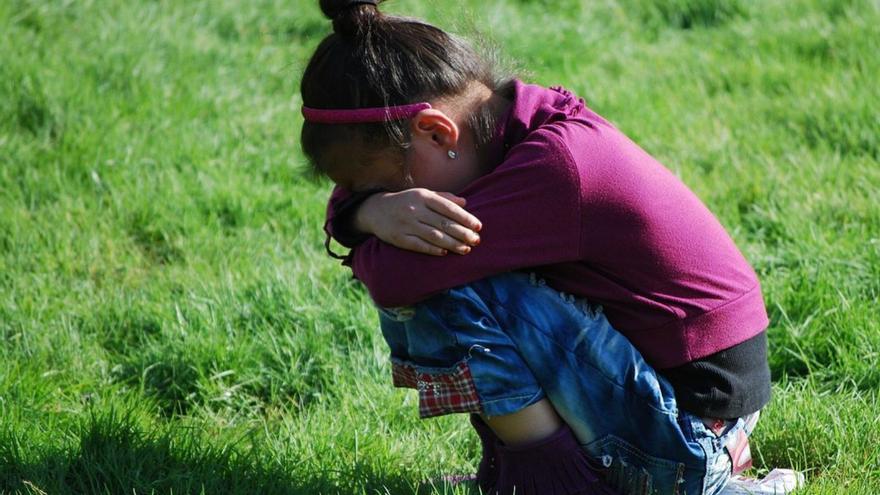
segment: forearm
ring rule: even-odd
[[[482,223],[479,243],[465,255],[428,256],[401,249],[371,237],[354,250],[351,265],[356,277],[367,286],[375,302],[381,306],[397,306],[413,304],[437,292],[497,274],[522,268],[560,263],[581,259],[583,204],[578,169],[570,153],[557,133],[537,131],[510,151],[505,162],[491,173],[476,180],[460,193],[470,213]],[[413,216],[404,211],[398,220],[404,222]],[[399,215],[401,208],[391,210]]]
[[[326,230],[336,241],[348,248],[353,248],[362,243],[372,234],[369,228],[362,220],[360,213],[364,202],[380,190],[373,190],[364,192],[352,193],[343,190],[337,187],[331,196],[327,208]]]
[[[487,223],[482,232],[482,243],[468,255],[451,254],[443,257],[430,256],[400,249],[372,237],[354,250],[351,266],[356,277],[366,285],[374,301],[380,306],[389,307],[411,305],[444,290],[494,275],[527,267],[545,265],[578,259],[578,247],[574,230],[557,235],[549,231],[542,235],[519,229],[517,218],[507,218],[503,222]],[[563,223],[570,223],[565,219],[561,219]]]

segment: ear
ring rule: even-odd
[[[419,112],[411,121],[411,133],[414,139],[420,139],[429,140],[440,147],[447,148],[452,148],[456,146],[459,138],[459,127],[443,112],[436,109],[427,109]]]

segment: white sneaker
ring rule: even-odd
[[[732,477],[720,494],[721,495],[782,495],[787,494],[805,485],[805,478],[802,473],[789,469],[774,469],[767,476],[760,480],[739,475]]]

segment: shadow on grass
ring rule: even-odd
[[[364,465],[352,466],[339,470],[321,469],[302,460],[286,459],[282,462],[254,449],[238,448],[234,445],[216,447],[191,429],[177,428],[155,433],[147,432],[129,415],[111,414],[85,419],[79,432],[72,432],[79,438],[69,447],[38,447],[7,428],[0,431],[0,493],[53,494],[107,493],[132,494],[166,493],[181,494],[260,494],[413,493],[413,482],[403,477],[378,473],[376,466]]]

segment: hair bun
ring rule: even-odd
[[[344,26],[338,25],[337,21],[349,12],[353,13],[357,11],[371,10],[375,13],[379,4],[383,0],[320,0],[319,3],[322,11],[326,17],[334,21],[334,28],[337,32],[341,32],[339,28]],[[372,9],[362,9],[356,8],[365,5],[372,6]],[[344,29],[341,31],[348,31]]]

